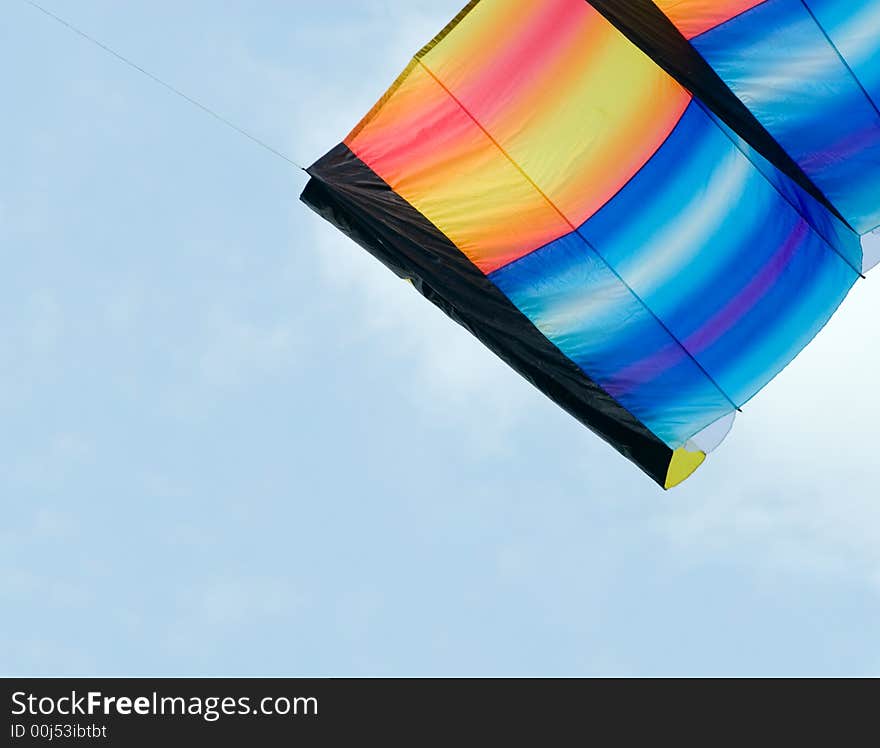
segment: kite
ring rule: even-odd
[[[664,489],[689,477],[727,434],[739,410],[809,344],[878,256],[871,235],[880,219],[880,0],[473,0],[415,57],[387,92],[344,141],[311,166],[302,200],[422,293],[550,398],[633,462]]]

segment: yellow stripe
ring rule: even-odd
[[[437,35],[416,54],[415,59],[420,59],[429,52],[456,28],[461,21],[472,11],[481,0],[471,0]]]

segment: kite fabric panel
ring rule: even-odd
[[[847,221],[861,235],[880,226],[880,98],[880,0],[705,0],[657,0],[657,4],[726,84],[793,159]]]
[[[419,290],[554,401],[612,445],[665,489],[685,480],[729,431],[736,413],[808,344],[827,322],[861,274],[864,262],[858,227],[868,226],[876,209],[857,183],[838,181],[857,168],[836,163],[827,169],[828,180],[841,185],[841,192],[821,187],[807,148],[793,150],[736,93],[693,45],[755,9],[743,0],[669,2],[557,0],[474,0],[411,62],[391,88],[343,142],[307,170],[311,178],[301,199]],[[864,148],[847,146],[865,172],[870,146],[880,127],[848,118]]]

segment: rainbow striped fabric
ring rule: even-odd
[[[880,123],[871,92],[880,90],[879,33],[864,34],[865,26],[880,24],[880,0],[766,0],[657,0],[474,0],[418,54],[381,100],[341,144],[312,166],[303,200],[415,286],[521,373],[667,489],[688,477],[727,432],[737,411],[790,362],[827,322],[865,268],[860,237],[879,223]]]

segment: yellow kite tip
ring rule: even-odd
[[[669,466],[665,483],[665,489],[670,489],[680,484],[696,471],[706,459],[706,454],[701,451],[689,451],[682,447],[673,452],[672,458]]]

